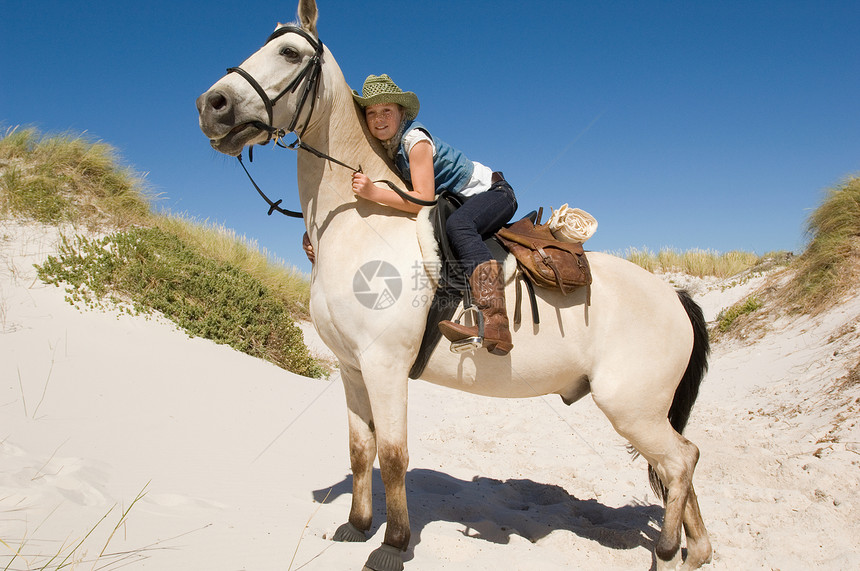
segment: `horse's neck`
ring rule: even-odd
[[[317,114],[303,139],[309,145],[354,168],[359,168],[374,180],[384,179],[400,180],[380,154],[378,143],[373,143],[361,117],[354,104],[350,90],[331,55],[327,52],[323,91]],[[404,217],[386,207],[358,199],[352,194],[351,185],[352,171],[348,168],[301,151],[298,158],[299,193],[308,232],[315,242],[331,224],[343,225],[355,222],[369,214],[387,215],[396,218]],[[356,228],[356,232],[365,232],[371,229]]]
[[[416,351],[429,304],[414,306],[407,302],[398,303],[401,311],[377,312],[362,311],[356,304],[355,280],[369,263],[378,269],[381,261],[394,267],[404,285],[415,274],[422,258],[417,238],[415,218],[407,213],[354,196],[351,184],[352,170],[301,151],[298,164],[300,198],[309,236],[317,253],[311,280],[310,310],[317,329],[342,362],[358,366],[356,347],[365,347],[368,336],[374,340],[384,335],[403,343],[414,342]],[[388,162],[379,144],[373,140],[341,74],[327,52],[325,91],[318,107],[323,110],[310,125],[304,139],[311,146],[355,168],[361,167],[364,173],[373,180],[387,179],[403,184]]]

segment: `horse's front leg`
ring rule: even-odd
[[[350,462],[353,476],[353,496],[348,522],[340,526],[333,537],[333,541],[364,542],[367,538],[366,534],[372,523],[372,473],[377,447],[372,411],[366,388],[360,371],[348,367],[341,363],[340,370],[345,391],[348,417]]]
[[[367,389],[373,411],[378,455],[382,477],[385,488],[387,518],[385,535],[382,546],[371,553],[365,565],[365,570],[376,571],[399,571],[403,569],[402,554],[408,547],[411,535],[406,496],[405,478],[408,466],[407,433],[407,371],[396,372],[377,370],[371,375],[368,371],[364,371]]]

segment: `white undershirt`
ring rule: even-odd
[[[471,177],[467,183],[458,193],[464,196],[472,196],[488,190],[492,183],[492,170],[488,167],[478,162],[472,161],[474,166]],[[402,143],[404,150],[408,156],[415,144],[421,141],[427,141],[431,146],[433,158],[436,156],[436,149],[431,138],[421,129],[415,128],[407,132],[402,138]]]

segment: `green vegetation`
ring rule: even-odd
[[[307,276],[261,250],[257,243],[238,235],[234,231],[223,226],[209,223],[193,222],[185,218],[174,216],[160,216],[155,221],[156,225],[166,233],[176,236],[184,243],[190,245],[203,256],[233,266],[241,268],[260,282],[274,295],[284,301],[292,316],[299,319],[309,319],[309,284]]]
[[[807,226],[810,242],[795,264],[796,273],[786,289],[786,300],[793,310],[814,313],[829,307],[831,303],[836,302],[858,283],[858,260],[860,256],[860,177],[851,177],[827,191],[822,203],[809,217]]]
[[[108,145],[73,136],[43,137],[34,129],[9,129],[0,140],[0,214],[58,226],[74,235],[63,240],[59,253],[37,268],[40,277],[48,283],[65,284],[71,304],[93,307],[116,304],[136,313],[155,310],[164,314],[190,333],[228,345],[302,375],[316,377],[325,375],[325,369],[309,355],[293,317],[306,317],[310,286],[302,273],[272,260],[253,243],[222,227],[152,213],[150,206],[153,196],[146,191],[142,178],[117,164],[116,152]],[[114,232],[102,239],[93,238],[93,231]],[[91,231],[78,235],[77,228]]]
[[[785,257],[784,253],[769,253],[762,257],[750,252],[733,251],[722,254],[711,250],[700,250],[696,249],[684,252],[666,248],[655,254],[647,249],[640,249],[630,248],[624,256],[626,259],[652,272],[679,272],[698,277],[714,276],[720,278],[726,278],[731,277],[762,264],[767,259]]]
[[[731,326],[735,323],[738,318],[744,315],[750,314],[760,309],[763,305],[759,298],[753,295],[725,310],[720,313],[717,318],[717,327],[721,333],[728,331]]]
[[[39,277],[48,284],[66,284],[70,302],[92,306],[113,295],[133,303],[136,310],[153,308],[175,322],[191,334],[213,340],[254,356],[262,358],[305,376],[322,376],[324,370],[308,355],[300,329],[295,325],[282,301],[269,293],[259,280],[235,266],[203,256],[178,238],[158,228],[136,228],[96,240],[79,236],[74,243],[63,242],[58,256],[51,256],[38,270]]]

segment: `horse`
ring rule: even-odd
[[[318,9],[315,0],[299,0],[297,23],[279,24],[264,45],[237,68],[233,68],[197,99],[200,128],[216,151],[241,158],[243,148],[272,141],[279,145],[288,131],[297,135],[298,198],[307,233],[316,255],[310,279],[310,317],[319,336],[337,357],[346,397],[353,493],[348,519],[333,536],[336,541],[366,541],[372,518],[371,478],[374,462],[378,458],[386,499],[386,524],[383,543],[369,554],[364,570],[390,571],[403,569],[403,553],[411,542],[405,478],[408,469],[407,402],[410,368],[417,356],[429,310],[426,299],[436,285],[430,279],[421,295],[403,295],[404,277],[429,271],[419,244],[416,216],[355,197],[351,191],[352,168],[358,165],[370,176],[403,185],[378,141],[371,136],[339,66],[317,33]],[[658,569],[697,568],[711,560],[712,550],[692,482],[700,450],[682,435],[707,367],[709,340],[701,310],[684,291],[677,291],[651,273],[623,259],[599,252],[588,252],[593,285],[566,294],[537,287],[536,302],[542,318],[539,324],[526,322],[512,328],[514,350],[502,357],[481,350],[456,354],[440,343],[431,354],[419,379],[451,388],[492,397],[529,397],[556,394],[568,405],[589,394],[617,431],[647,463],[652,485],[664,502],[664,520],[655,551]],[[507,283],[508,314],[512,312],[513,283]],[[681,549],[682,528],[686,535],[686,559]]]

